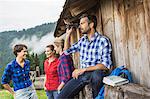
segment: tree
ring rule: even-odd
[[[40,72],[42,74],[44,74],[44,61],[46,58],[46,56],[44,52],[43,53],[39,55],[40,64],[39,62]]]

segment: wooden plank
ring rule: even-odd
[[[71,45],[78,41],[77,32],[75,31],[74,30],[72,34],[71,32],[70,43]],[[76,53],[72,53],[72,55],[74,62],[73,60],[75,68],[78,68],[79,64],[79,55]]]
[[[137,83],[139,83],[146,86],[150,86],[149,85],[150,80],[146,78],[149,77],[150,77],[149,75],[150,71],[149,66],[149,59],[148,61],[149,54],[148,54],[149,52],[147,47],[149,46],[147,40],[148,42],[148,39],[146,35],[148,35],[148,32],[146,32],[145,25],[145,16],[143,3],[140,4],[139,1],[137,4],[135,1],[135,7],[134,7],[131,9],[127,10],[127,14],[126,12],[127,17],[127,21],[129,37],[128,43],[129,47],[129,53],[130,65],[130,69],[132,73],[134,80]],[[148,80],[145,80],[146,79]]]
[[[72,2],[72,5],[71,3],[69,7],[69,11],[70,11],[72,16],[76,16],[83,12],[84,12],[95,6],[96,6],[97,2],[97,0],[85,0],[87,1],[83,0],[77,0],[79,1]]]
[[[128,35],[126,31],[126,26],[125,13],[124,2],[123,4],[124,0],[114,0],[114,23],[115,29],[114,27],[115,33],[115,40],[116,38],[114,45],[115,43],[117,55],[116,59],[117,63],[116,65],[119,66],[124,65],[128,67],[129,67],[128,51],[128,44],[127,46]]]
[[[140,43],[140,39],[139,41],[134,37],[137,37],[137,34],[139,38],[139,34],[137,33],[138,31],[137,32],[137,27],[136,23],[137,24],[136,22],[138,18],[137,17],[136,9],[134,6],[134,8],[127,10],[126,13],[127,17],[126,15],[127,21],[127,30],[129,35],[128,42],[129,55],[130,65],[130,70],[132,73],[133,78],[135,82],[140,82],[140,78],[137,77],[140,77],[140,72],[139,72],[140,70],[138,58],[137,52],[136,51],[140,48],[136,46],[140,44],[135,44],[137,43],[135,42]]]
[[[142,57],[145,58],[143,60],[143,64],[147,63],[147,67],[144,69],[148,69],[146,71],[147,75],[146,73],[147,77],[149,77],[150,79],[150,0],[144,0],[144,5],[145,19],[145,23],[146,33],[142,35],[146,35],[144,37],[145,41],[144,39],[145,42],[142,43],[148,44],[143,47],[145,47],[143,52],[145,52],[145,54],[142,55],[146,55]],[[148,78],[148,82],[146,79],[147,82],[145,82],[147,86],[148,84],[149,89],[150,87],[150,82],[149,84],[150,80]],[[147,60],[147,62],[144,61]],[[146,49],[146,52],[145,51]],[[146,56],[148,57],[145,57]]]
[[[150,89],[145,87],[138,84],[128,83],[130,84],[122,85],[117,87],[113,87],[111,86],[105,85],[105,89],[104,93],[105,99],[150,99]]]
[[[102,35],[103,34],[107,36],[111,41],[113,50],[112,57],[113,55],[113,63],[116,64],[117,64],[117,61],[115,59],[119,58],[117,56],[117,52],[115,42],[116,42],[115,39],[116,41],[115,37],[114,24],[113,7],[113,1],[111,0],[101,0],[100,3],[100,8],[98,13],[100,13],[102,14],[98,16],[99,19],[97,20],[101,20],[101,23],[99,24],[103,24],[101,26],[100,29],[101,29],[102,26]],[[99,30],[100,32],[101,30]]]
[[[145,21],[144,8],[143,4],[138,6],[136,12],[137,10],[137,15],[139,20],[135,23],[137,23],[137,29],[138,33],[137,31],[138,34],[135,36],[137,40],[136,40],[135,44],[136,42],[136,46],[134,46],[138,49],[136,51],[138,55],[138,56],[139,65],[140,70],[139,70],[140,74],[140,84],[144,85],[148,86],[146,85],[150,82],[149,78],[148,80],[144,80],[147,79],[148,75],[149,71],[150,72],[149,68],[148,70],[150,64],[148,64],[148,55],[149,57],[148,52],[147,45],[148,43],[146,37],[147,39],[146,35],[147,33],[145,27]],[[140,71],[144,71],[142,72],[140,72]],[[140,62],[139,60],[141,60]]]
[[[139,99],[150,99],[150,89],[141,85],[132,83],[127,84],[122,86],[120,86],[124,93],[124,97],[126,97],[126,99],[136,99],[134,98]]]
[[[124,99],[123,94],[123,93],[122,89],[118,87],[117,89],[117,87],[113,87],[108,85],[105,85],[104,98],[107,99]]]
[[[101,6],[96,13],[97,21],[97,26],[96,30],[100,33],[102,34],[103,32],[102,27],[103,29],[102,22],[102,17]],[[100,7],[100,4],[99,5]]]

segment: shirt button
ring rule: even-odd
[[[27,85],[27,83],[24,84]]]
[[[24,74],[23,74],[24,76],[26,75]]]

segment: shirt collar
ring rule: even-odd
[[[13,62],[13,63],[15,67],[20,66],[17,62],[15,58]],[[25,59],[24,61],[24,66],[28,65],[27,64],[27,61]]]
[[[91,42],[93,42],[99,34],[98,32],[95,32],[92,37],[90,41]],[[85,38],[88,39],[87,34],[85,34]]]
[[[55,58],[52,62],[58,61],[57,60],[58,58]],[[48,59],[50,58],[46,59],[47,63],[48,61]]]

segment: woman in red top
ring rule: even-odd
[[[58,95],[57,90],[57,89],[59,85],[59,81],[58,76],[57,69],[59,62],[58,58],[55,57],[55,53],[54,46],[52,45],[48,45],[47,47],[46,45],[45,53],[47,58],[44,63],[45,79],[44,84],[44,88],[46,92],[46,94],[48,98],[49,99],[56,99],[57,95]]]

